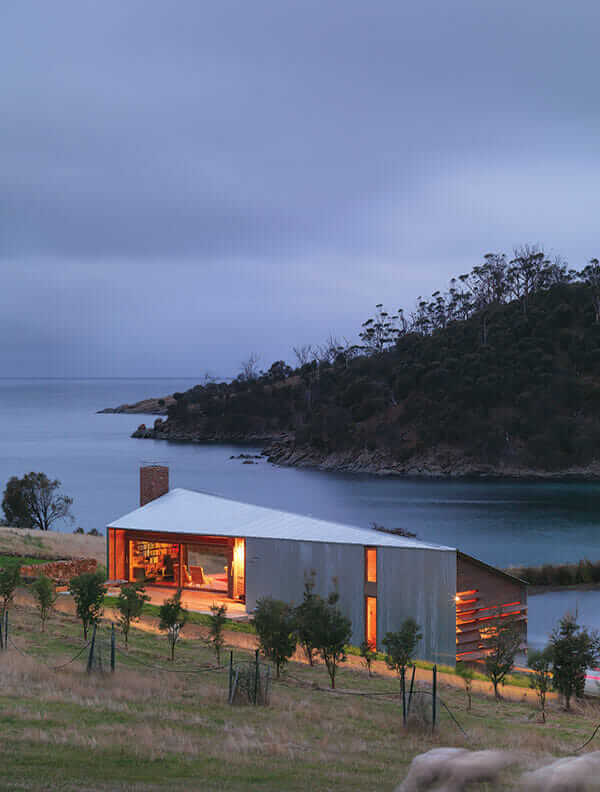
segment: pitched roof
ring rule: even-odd
[[[437,550],[451,550],[452,548],[420,541],[416,539],[314,518],[228,499],[214,494],[177,488],[110,523],[108,527],[143,531],[218,536],[281,539],[320,542]]]

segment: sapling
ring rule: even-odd
[[[528,657],[528,663],[529,667],[532,671],[529,681],[530,687],[535,690],[540,704],[542,718],[542,722],[546,723],[546,715],[545,711],[547,691],[552,687],[552,676],[551,672],[552,660],[552,651],[550,647],[546,647],[543,651],[530,651]]]
[[[44,632],[46,622],[53,608],[57,598],[56,590],[53,581],[45,575],[40,575],[32,584],[31,589],[34,596],[40,617],[41,627],[41,631]]]
[[[217,665],[221,666],[221,652],[225,642],[224,633],[224,627],[226,622],[227,606],[224,604],[218,605],[214,603],[210,607],[209,622],[209,641],[215,653]]]
[[[456,663],[456,673],[463,681],[467,698],[467,711],[471,711],[472,701],[472,684],[475,674],[474,669],[463,662],[460,661]]]
[[[372,675],[372,664],[375,659],[377,655],[377,651],[373,643],[369,641],[363,641],[360,646],[360,654],[363,659],[368,671],[368,676],[371,677]]]
[[[144,585],[139,583],[122,587],[118,596],[116,606],[118,613],[118,622],[124,637],[126,647],[128,648],[128,636],[132,622],[140,620],[144,605],[150,598],[145,592]]]
[[[159,613],[160,620],[159,629],[167,632],[170,649],[170,660],[174,662],[175,647],[180,635],[180,632],[187,619],[187,611],[182,607],[181,602],[182,590],[178,589],[175,595],[171,598],[164,601],[163,605],[160,606]]]

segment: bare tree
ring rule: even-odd
[[[258,376],[258,370],[257,366],[260,356],[255,353],[251,353],[248,358],[241,363],[241,370],[238,376],[238,379],[246,382],[256,380]]]
[[[311,362],[315,359],[316,355],[312,345],[310,344],[305,344],[303,345],[295,346],[292,348],[298,363],[298,366],[301,367]]]
[[[322,364],[330,364],[334,363],[338,355],[344,348],[336,336],[331,333],[325,343],[317,347],[316,352],[318,360]]]

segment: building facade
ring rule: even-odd
[[[107,529],[108,576],[114,581],[144,581],[146,585],[167,590],[181,588],[207,607],[214,601],[242,603],[247,613],[252,613],[259,598],[268,595],[295,605],[301,602],[307,580],[322,597],[335,590],[339,593],[339,606],[352,623],[352,643],[359,646],[365,639],[381,649],[384,634],[398,629],[406,618],[415,618],[423,636],[416,652],[420,659],[454,666],[458,651],[466,660],[480,657],[480,628],[487,615],[505,610],[507,614],[518,611],[513,603],[519,598],[518,616],[526,627],[526,592],[524,584],[451,548],[418,541],[408,537],[326,521],[234,501],[211,494],[181,489],[169,490],[167,467],[147,465],[140,470],[140,508],[112,522]]]

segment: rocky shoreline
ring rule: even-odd
[[[584,467],[574,467],[557,471],[546,471],[516,464],[489,465],[470,458],[458,450],[449,448],[439,448],[423,454],[415,454],[401,462],[378,450],[373,451],[366,449],[327,453],[308,446],[295,446],[293,434],[261,435],[207,435],[199,431],[171,427],[168,422],[158,417],[151,428],[142,423],[132,434],[132,438],[153,439],[180,442],[215,444],[223,443],[244,446],[259,445],[263,447],[262,455],[270,462],[281,466],[313,468],[325,471],[375,475],[383,477],[409,477],[459,479],[509,479],[552,481],[600,481],[600,460]]]

